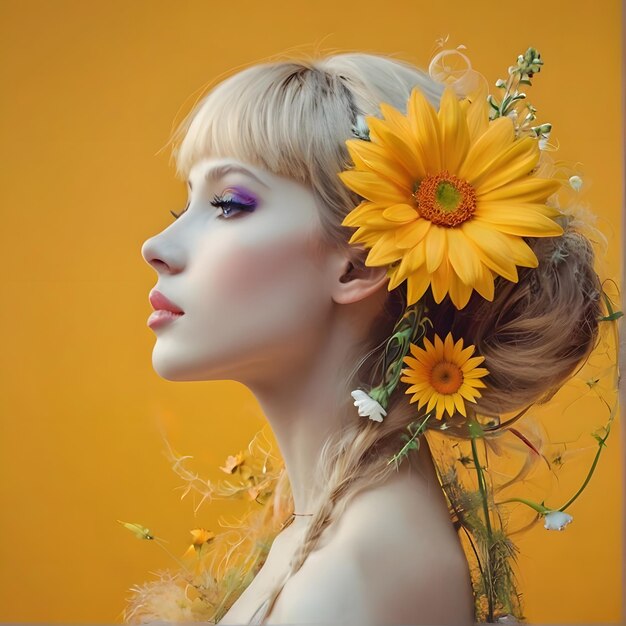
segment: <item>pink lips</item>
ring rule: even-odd
[[[169,311],[175,313],[185,313],[182,309],[172,302],[157,290],[153,289],[149,295],[149,300],[151,304],[155,310],[164,310]]]
[[[153,329],[157,328],[184,315],[182,309],[172,302],[161,293],[153,289],[150,293],[149,300],[155,310],[150,316],[147,321],[147,325]]]

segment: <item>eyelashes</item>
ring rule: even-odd
[[[241,190],[234,190],[227,190],[221,195],[215,195],[210,203],[213,206],[222,210],[221,217],[228,217],[233,214],[233,210],[237,212],[242,211],[252,212],[256,207],[257,203],[253,196]],[[189,207],[189,203],[182,212],[177,214],[173,211],[169,211],[177,220]]]
[[[189,206],[189,203],[185,208],[184,210],[179,213],[178,214],[173,211],[170,210],[170,213],[175,217],[173,218],[178,219],[182,214],[186,212]]]

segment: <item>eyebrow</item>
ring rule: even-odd
[[[249,169],[243,166],[235,164],[224,164],[222,165],[218,165],[208,169],[204,175],[204,179],[208,181],[215,182],[219,180],[228,173],[233,172],[238,172],[250,177],[263,186],[269,189],[269,186],[259,178]],[[192,183],[188,180],[187,182],[190,190],[192,189]]]

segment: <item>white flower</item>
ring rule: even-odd
[[[498,617],[497,616],[496,623],[512,624],[516,624],[520,623],[513,615],[509,614],[505,614]]]
[[[551,530],[563,530],[566,525],[573,521],[573,517],[566,513],[558,510],[556,511],[551,511],[545,515],[545,521],[544,528]]]
[[[384,418],[381,416],[387,414],[385,410],[379,403],[362,390],[355,390],[350,393],[355,400],[354,405],[358,407],[358,414],[361,416],[368,417],[372,420],[382,422]]]
[[[580,190],[583,184],[583,181],[581,177],[577,175],[574,175],[569,178],[569,183],[572,188],[577,192]]]
[[[368,126],[365,120],[365,118],[362,114],[358,114],[356,118],[356,123],[352,127],[352,131],[355,136],[363,140],[370,141],[369,130]]]

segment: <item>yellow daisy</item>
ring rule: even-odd
[[[472,344],[463,349],[463,338],[455,343],[450,332],[444,341],[435,333],[434,346],[426,337],[424,340],[425,350],[411,343],[410,348],[413,357],[407,356],[402,360],[410,367],[401,371],[404,376],[400,380],[411,385],[405,393],[414,394],[409,403],[419,401],[418,409],[427,404],[426,412],[436,407],[436,418],[441,420],[445,409],[451,418],[456,410],[467,418],[464,399],[474,402],[481,395],[477,388],[487,386],[479,379],[489,373],[486,368],[477,367],[486,357],[480,356],[470,358],[476,348]]]
[[[370,250],[365,264],[369,266],[389,266],[389,291],[407,279],[408,305],[417,302],[430,285],[435,301],[439,303],[448,294],[458,310],[466,305],[474,288],[488,301],[493,301],[495,274],[517,283],[517,266],[536,267],[539,261],[522,237],[560,236],[564,231],[554,219],[560,212],[544,203],[562,184],[554,179],[542,179],[532,174],[540,156],[538,139],[532,136],[516,137],[513,120],[502,116],[490,122],[486,98],[477,96],[472,100],[459,101],[452,88],[447,86],[442,96],[438,114],[419,89],[414,88],[410,96],[406,116],[388,104],[380,104],[384,119],[366,116],[371,141],[351,139],[345,142],[356,167],[338,174],[345,185],[366,199],[341,222],[345,226],[358,226],[349,243],[362,243]]]

